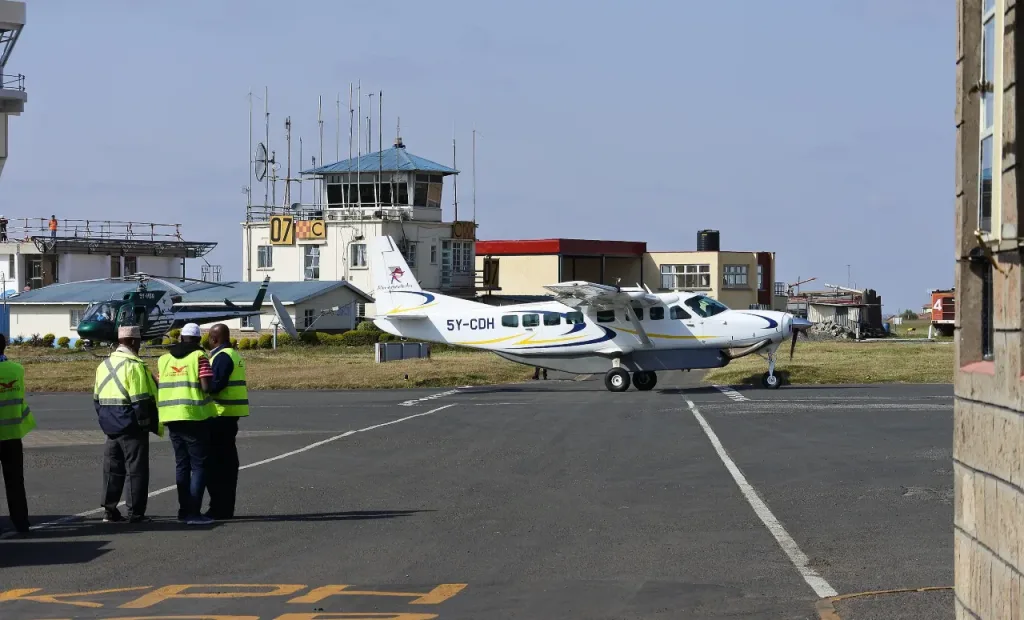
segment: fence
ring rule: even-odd
[[[69,238],[164,241],[183,241],[179,224],[164,224],[158,223],[109,220],[96,220],[58,219],[56,237]],[[16,241],[29,241],[32,236],[50,236],[49,217],[9,218],[6,227],[7,238]]]

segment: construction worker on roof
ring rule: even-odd
[[[149,432],[163,437],[163,426],[158,419],[156,382],[138,354],[142,343],[140,328],[136,326],[123,326],[118,329],[118,346],[96,370],[93,398],[100,428],[107,435],[104,457],[104,486],[101,504],[105,513],[104,522],[120,522],[126,520],[117,507],[128,480],[126,503],[128,523],[151,522],[146,513],[150,472],[149,461]]]
[[[0,333],[0,461],[6,492],[10,518],[16,530],[22,534],[28,533],[30,528],[26,492],[24,484],[24,463],[22,439],[36,427],[36,422],[25,399],[24,368],[20,364],[8,360],[5,354],[7,340],[4,334]]]
[[[245,363],[237,351],[231,346],[229,329],[223,323],[211,326],[209,337],[213,376],[211,388],[211,395],[217,414],[211,421],[211,454],[208,481],[210,500],[209,509],[204,515],[217,520],[233,519],[239,468],[239,461],[236,443],[239,418],[249,416],[249,407]]]
[[[190,525],[206,525],[214,521],[200,513],[207,482],[207,467],[210,451],[210,419],[216,415],[210,393],[213,373],[207,356],[201,345],[201,333],[198,324],[189,323],[182,328],[179,342],[158,360],[158,399],[159,419],[168,429],[176,460],[176,481],[179,505],[178,520]]]

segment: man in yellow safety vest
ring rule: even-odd
[[[22,439],[35,428],[36,422],[25,400],[24,369],[20,364],[8,360],[5,354],[7,338],[0,332],[0,465],[3,475],[10,518],[16,530],[24,535],[30,529],[26,492],[24,482],[24,464]]]
[[[176,460],[176,482],[179,506],[177,519],[189,525],[207,525],[213,520],[200,513],[206,483],[206,469],[210,451],[210,419],[217,414],[209,395],[212,373],[208,358],[201,345],[201,333],[198,324],[190,323],[182,327],[180,341],[158,360],[158,398],[159,420],[168,430]]]
[[[152,521],[145,516],[149,481],[149,432],[163,436],[163,428],[158,419],[156,383],[143,361],[138,355],[142,343],[139,326],[123,326],[118,329],[118,347],[96,370],[94,389],[94,403],[100,428],[107,436],[104,458],[104,487],[101,505],[105,513],[104,522],[120,522],[126,519],[117,509],[128,478],[126,505],[130,524]]]
[[[238,430],[238,418],[249,416],[245,363],[237,351],[231,346],[229,329],[223,324],[215,324],[209,331],[210,357],[213,374],[211,393],[217,416],[211,419],[211,454],[208,480],[210,506],[205,515],[216,520],[232,519],[234,514],[239,465],[236,438]]]

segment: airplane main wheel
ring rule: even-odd
[[[657,374],[653,371],[638,371],[633,374],[633,383],[636,388],[641,391],[647,391],[653,389],[657,382]]]
[[[762,377],[762,384],[765,388],[772,389],[777,389],[781,384],[780,380],[778,376],[773,374],[766,373]]]
[[[606,387],[609,391],[616,392],[623,392],[629,389],[630,383],[630,377],[628,372],[620,368],[613,368],[606,373],[605,380]]]

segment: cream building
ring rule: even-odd
[[[717,248],[717,231],[700,231],[713,234],[711,248],[700,251],[648,251],[644,242],[557,239],[478,241],[476,245],[476,265],[486,289],[481,298],[486,301],[488,297],[512,298],[548,295],[544,285],[571,279],[626,286],[645,286],[656,292],[683,290],[703,292],[732,308],[743,309],[754,307],[785,309],[786,297],[775,284],[775,257],[773,252],[752,252],[722,251]]]
[[[1022,207],[1017,158],[1017,76],[1016,49],[1021,48],[1016,26],[1020,6],[1014,0],[958,0],[956,56],[955,288],[956,294],[953,454],[954,520],[953,527],[956,617],[982,620],[1024,617],[1024,386],[1022,293],[1024,285],[1021,255],[1024,240],[1020,235]]]

